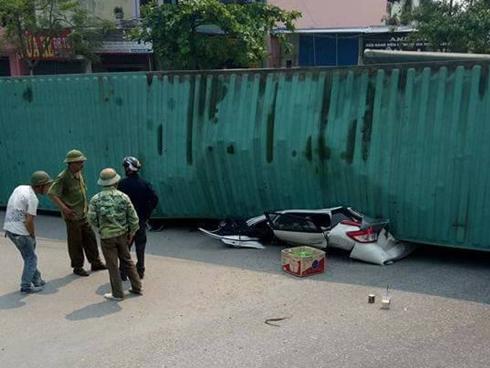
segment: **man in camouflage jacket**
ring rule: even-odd
[[[97,194],[91,199],[88,212],[88,220],[91,225],[98,229],[100,235],[102,251],[106,261],[106,265],[109,271],[112,293],[103,295],[105,298],[118,301],[123,299],[124,296],[118,262],[120,260],[120,267],[129,278],[131,285],[130,293],[142,295],[142,284],[130,255],[128,246],[132,241],[136,232],[139,227],[139,220],[135,210],[128,196],[115,188],[120,179],[120,177],[113,168],[107,168],[102,170],[99,177],[98,184],[103,187],[102,191]]]

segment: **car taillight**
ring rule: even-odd
[[[376,242],[378,238],[378,234],[370,227],[369,228],[361,230],[351,231],[346,232],[347,237],[348,236],[354,240],[361,243],[367,243]]]
[[[361,225],[360,223],[353,220],[344,220],[340,222],[342,223],[341,224],[352,226],[355,226],[360,227]]]

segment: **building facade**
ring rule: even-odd
[[[362,54],[365,49],[417,49],[418,45],[408,45],[407,37],[413,28],[387,25],[387,19],[392,19],[398,15],[407,2],[414,6],[418,5],[418,0],[266,0],[271,4],[287,10],[298,10],[303,14],[296,24],[296,33],[287,35],[293,46],[292,53],[286,54],[274,36],[269,39],[269,57],[265,66],[272,67],[316,66],[342,66],[362,64]],[[80,58],[72,58],[54,57],[39,61],[33,74],[56,74],[98,72],[148,71],[154,68],[152,45],[130,41],[126,36],[126,31],[136,25],[141,14],[141,7],[151,0],[79,0],[82,6],[97,17],[115,22],[115,29],[106,38],[102,46],[97,52],[99,58],[98,62],[92,63]],[[0,51],[0,76],[29,74],[27,67],[19,58],[13,48],[6,45]],[[161,4],[176,4],[179,0],[157,0]],[[53,45],[54,54],[57,46]]]
[[[311,66],[345,66],[363,64],[363,51],[368,48],[381,49],[413,49],[416,45],[409,45],[408,36],[414,29],[410,26],[399,26],[387,25],[387,19],[399,14],[406,0],[301,0],[272,0],[268,2],[288,10],[299,10],[302,14],[302,18],[297,21],[295,33],[287,35],[293,46],[293,52],[287,55],[282,51],[280,46],[273,37],[271,41],[271,51],[268,66],[272,67]],[[410,4],[417,5],[419,0],[413,0]]]
[[[141,14],[140,7],[149,1],[145,0],[79,0],[81,6],[97,17],[105,20],[114,21],[115,29],[108,34],[101,47],[96,52],[99,58],[99,62],[93,63],[82,58],[65,57],[57,55],[57,46],[63,44],[63,34],[52,44],[53,54],[38,61],[33,71],[34,75],[53,74],[71,74],[91,72],[114,72],[151,70],[153,66],[153,53],[151,45],[130,41],[126,36],[126,30],[137,24],[137,20]],[[29,74],[29,70],[25,64],[19,57],[12,46],[2,43],[0,47],[0,76],[16,76]],[[160,0],[161,3],[175,3],[177,0]],[[3,33],[0,28],[0,40]]]

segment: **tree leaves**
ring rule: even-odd
[[[2,41],[7,42],[15,46],[19,55],[27,64],[31,72],[39,60],[45,58],[51,51],[52,41],[58,39],[62,36],[66,36],[70,47],[70,55],[62,55],[66,57],[83,56],[94,61],[98,58],[94,51],[102,42],[105,32],[113,27],[111,23],[92,16],[88,11],[82,8],[78,0],[0,0],[0,15],[5,31]],[[34,42],[36,42],[35,58],[33,54]]]
[[[153,2],[143,8],[141,27],[132,32],[133,39],[153,43],[153,48],[163,68],[170,69],[216,69],[226,67],[245,67],[258,64],[267,56],[266,37],[275,27],[280,26],[290,31],[294,30],[294,21],[302,15],[298,12],[289,12],[268,4],[254,2],[245,4],[231,3],[224,4],[217,0],[182,0],[176,5],[166,4],[159,6]]]
[[[412,11],[407,18],[415,22],[417,31],[414,37],[427,40],[431,45],[433,50],[441,51],[485,53],[490,53],[490,0],[462,0],[458,2],[446,0],[422,0],[420,6]]]

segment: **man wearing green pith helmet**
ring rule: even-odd
[[[21,283],[21,293],[35,293],[43,290],[45,283],[38,268],[36,249],[36,238],[34,222],[39,202],[37,195],[42,195],[46,194],[52,182],[50,177],[45,171],[35,171],[31,177],[31,185],[21,185],[16,188],[11,195],[8,201],[4,223],[5,236],[13,242],[20,252],[24,262]]]
[[[131,288],[128,292],[138,295],[142,295],[142,284],[133,262],[129,251],[129,247],[139,227],[139,220],[134,207],[129,197],[125,194],[116,189],[120,177],[114,169],[110,168],[106,168],[101,171],[99,177],[98,184],[102,187],[102,191],[95,195],[90,202],[88,214],[88,220],[91,225],[99,230],[102,250],[108,267],[112,292],[104,295],[105,298],[112,300],[119,301],[123,300],[125,296],[123,290],[121,275],[119,269],[128,277],[131,283]]]
[[[100,258],[95,235],[87,220],[88,202],[86,192],[86,187],[84,178],[82,174],[82,170],[87,159],[81,151],[74,149],[67,153],[64,161],[68,167],[60,173],[54,181],[48,193],[51,198],[61,211],[67,227],[67,234],[68,250],[71,261],[71,266],[75,274],[81,276],[87,276],[90,274],[83,268],[84,262],[84,253],[91,266],[91,270],[94,271],[106,269]]]

